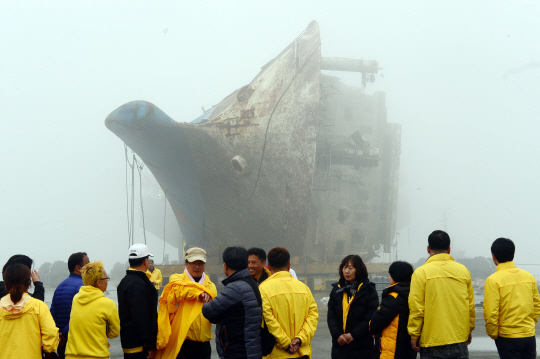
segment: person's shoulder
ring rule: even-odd
[[[113,307],[115,308],[117,307],[115,302],[111,299],[107,297],[103,296],[103,297],[97,299],[96,302],[99,303],[100,306],[105,306],[109,308]]]
[[[42,301],[41,300],[30,297],[26,305],[33,307],[33,310],[38,314],[42,314],[50,312],[49,307]]]
[[[458,270],[461,271],[462,274],[467,276],[470,277],[471,277],[469,269],[463,264],[455,261],[450,261],[451,264],[449,264]]]
[[[311,291],[307,285],[303,282],[297,279],[295,279],[294,283],[298,288],[302,288],[305,292],[311,294]]]

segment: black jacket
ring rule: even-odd
[[[412,359],[416,358],[416,353],[412,348],[410,342],[411,338],[408,333],[407,326],[410,310],[409,312],[408,300],[410,289],[410,282],[401,282],[387,288],[383,291],[381,305],[374,314],[371,321],[370,328],[373,335],[380,336],[385,328],[389,327],[398,315],[397,332],[394,325],[385,332],[385,336],[387,336],[392,340],[388,341],[381,340],[381,351],[386,351],[384,358],[390,357],[392,349],[394,349],[394,359]],[[385,343],[389,342],[392,343],[395,341],[395,349],[386,347]]]
[[[42,282],[41,281],[37,281],[33,283],[35,288],[33,294],[27,293],[34,298],[39,300],[44,301],[45,295],[45,290]],[[8,292],[5,286],[4,281],[0,281],[0,298],[1,298],[8,294]]]
[[[121,281],[117,288],[119,316],[120,318],[120,335],[122,348],[128,349],[143,346],[148,350],[152,350],[156,349],[157,328],[157,292],[145,273],[137,270],[127,270],[126,275]]]
[[[203,305],[202,315],[212,323],[216,324],[216,348],[220,358],[251,359],[262,359],[261,338],[262,308],[262,301],[257,284],[250,274],[247,268],[236,272],[221,282],[226,286],[218,296],[211,301]]]
[[[374,285],[366,278],[352,300],[349,310],[347,318],[345,331],[343,331],[343,293],[336,293],[337,290],[345,284],[345,280],[332,284],[333,288],[330,294],[328,305],[327,319],[328,325],[332,338],[332,358],[348,358],[371,357],[374,350],[374,342],[371,334],[369,331],[369,323],[373,315],[379,304],[379,299]],[[354,341],[347,345],[340,345],[337,340],[343,333],[349,333],[353,336]]]

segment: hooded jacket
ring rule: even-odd
[[[51,313],[56,324],[63,336],[67,338],[68,334],[71,309],[74,296],[76,295],[83,284],[82,277],[77,274],[71,273],[68,278],[61,282],[56,289],[54,293],[51,305]]]
[[[205,342],[209,341],[212,337],[211,332],[211,324],[207,319],[202,316],[202,310],[203,302],[198,301],[199,295],[203,293],[209,294],[212,299],[217,295],[217,291],[207,274],[202,285],[192,281],[186,273],[182,274],[173,274],[164,290],[159,302],[157,347],[158,351],[156,355],[156,359],[176,359],[179,352],[186,338],[196,341]]]
[[[157,307],[158,303],[157,292],[147,276],[145,272],[129,269],[126,274],[117,287],[118,305],[121,329],[120,330],[121,344],[123,349],[134,349],[142,351],[144,346],[148,351],[156,349],[157,325]]]
[[[470,273],[464,265],[457,263],[448,253],[439,253],[428,258],[425,264],[416,269],[412,276],[409,300],[410,314],[408,324],[408,331],[412,339],[420,338],[420,347],[432,347],[466,342],[475,325],[474,293]]]
[[[410,342],[411,339],[407,331],[407,326],[409,315],[408,299],[410,290],[410,282],[400,282],[388,287],[383,291],[381,303],[374,314],[370,323],[370,331],[375,335],[380,336],[380,359],[415,359],[417,354],[412,348]]]
[[[262,303],[260,292],[255,281],[247,268],[234,273],[221,282],[226,286],[213,300],[203,305],[202,312],[205,318],[216,324],[216,348],[220,358],[230,359],[260,359],[262,355],[261,343]]]
[[[27,302],[20,312],[12,313],[4,309],[0,305],[0,339],[1,357],[5,358],[38,359],[42,358],[42,341],[43,343],[43,350],[47,352],[52,352],[56,351],[59,336],[58,331],[47,305],[41,301],[30,297],[26,293],[23,295],[29,297]]]
[[[116,305],[111,299],[105,297],[103,292],[99,289],[92,286],[82,286],[74,298],[69,325],[70,329],[70,334],[67,342],[66,353],[66,358],[78,359],[95,358],[108,358],[110,354],[108,349],[109,345],[107,338],[114,339],[119,335],[120,328],[120,324],[118,312]]]
[[[310,358],[312,353],[311,346],[311,342],[317,328],[318,320],[318,311],[316,303],[310,290],[305,284],[293,278],[289,272],[285,271],[279,271],[272,275],[259,286],[263,303],[263,315],[270,334],[274,335],[276,342],[274,349],[267,357],[268,359],[275,358],[293,358],[308,355]],[[299,338],[301,341],[301,345],[298,351],[294,354],[287,353],[287,349],[294,338]]]
[[[486,326],[486,332],[491,338],[495,339],[499,336],[509,338],[517,338],[530,337],[535,335],[535,325],[538,321],[540,314],[540,298],[535,278],[529,273],[521,269],[517,268],[513,262],[509,261],[498,265],[495,273],[488,277],[485,282],[483,310]]]
[[[344,329],[343,302],[343,297],[348,295],[345,293],[337,293],[338,289],[345,285],[345,280],[343,279],[336,283],[332,284],[333,288],[329,296],[327,318],[328,326],[332,339],[332,358],[355,358],[361,356],[370,356],[374,350],[374,342],[371,334],[369,331],[369,323],[379,304],[379,298],[374,284],[366,278],[359,285],[358,289],[350,303]],[[350,333],[354,339],[350,344],[340,345],[337,340],[341,335],[346,333]]]

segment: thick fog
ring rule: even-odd
[[[0,7],[0,44],[2,63],[0,67],[1,145],[2,160],[0,198],[2,204],[0,264],[19,252],[33,257],[37,264],[67,259],[72,252],[87,251],[91,260],[102,259],[108,269],[126,258],[128,238],[126,214],[126,168],[123,142],[103,125],[107,114],[130,100],[151,101],[178,122],[188,122],[201,115],[201,106],[207,109],[256,77],[262,66],[277,55],[314,20],[319,21],[323,56],[374,59],[382,69],[365,92],[386,91],[388,121],[402,124],[402,142],[398,223],[398,257],[415,262],[426,255],[427,235],[435,229],[447,229],[452,239],[452,249],[468,257],[489,256],[492,240],[503,235],[516,241],[516,264],[536,264],[539,247],[537,222],[540,212],[538,177],[540,94],[539,2],[465,1],[455,2],[287,2],[84,2],[58,1],[54,2],[1,2]],[[177,259],[176,249],[147,232],[149,246],[159,264],[164,252]],[[359,74],[331,73],[348,84],[360,86]],[[135,242],[144,241],[139,210],[135,216]],[[540,275],[540,267],[526,266],[532,272]]]

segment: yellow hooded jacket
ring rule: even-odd
[[[499,336],[509,338],[519,338],[535,336],[535,326],[540,315],[540,298],[535,278],[529,273],[521,269],[517,268],[513,262],[508,262],[500,263],[497,267],[496,272],[486,279],[484,289],[484,300],[483,307],[487,333],[491,338],[495,339]]]
[[[408,331],[412,339],[420,338],[420,347],[426,347],[439,346],[465,342],[474,328],[475,318],[474,295],[470,273],[465,266],[456,262],[449,254],[441,253],[429,257],[425,264],[416,269],[412,277],[409,299],[410,316],[408,322]]]
[[[204,303],[198,300],[199,295],[204,292],[210,295],[212,299],[218,294],[215,286],[210,280],[208,275],[205,275],[205,279],[203,285],[193,282],[186,273],[172,275],[169,282],[165,287],[159,301],[157,347],[156,359],[175,359],[179,352],[185,339],[204,342],[208,341],[212,338],[211,329],[211,324],[202,314],[202,307]]]
[[[120,328],[120,322],[117,307],[113,300],[106,298],[101,290],[92,286],[82,286],[79,291],[74,297],[70,316],[69,329],[69,333],[66,350],[66,359],[108,358],[110,354],[108,349],[109,345],[107,338],[113,339],[119,336]]]
[[[38,359],[42,358],[42,342],[43,344],[43,350],[47,352],[52,352],[56,351],[59,336],[58,329],[46,304],[39,300],[32,298],[26,293],[23,295],[30,297],[25,305],[20,312],[12,313],[0,307],[0,345],[2,358],[13,358]]]
[[[149,278],[150,282],[154,282],[157,283],[153,286],[157,289],[155,290],[159,290],[160,288],[160,286],[163,281],[163,279],[161,271],[157,268],[154,267],[154,271],[152,272],[149,270],[146,271],[147,276],[149,276]]]
[[[312,351],[310,343],[316,331],[318,322],[318,311],[316,303],[310,290],[305,284],[293,278],[291,274],[285,271],[279,271],[271,276],[260,284],[259,288],[263,304],[263,316],[270,333],[274,335],[276,339],[276,345],[273,350],[267,357],[268,359],[279,358],[293,358],[307,355],[311,358]],[[287,349],[294,338],[298,338],[302,341],[300,349],[294,354],[287,353]]]

